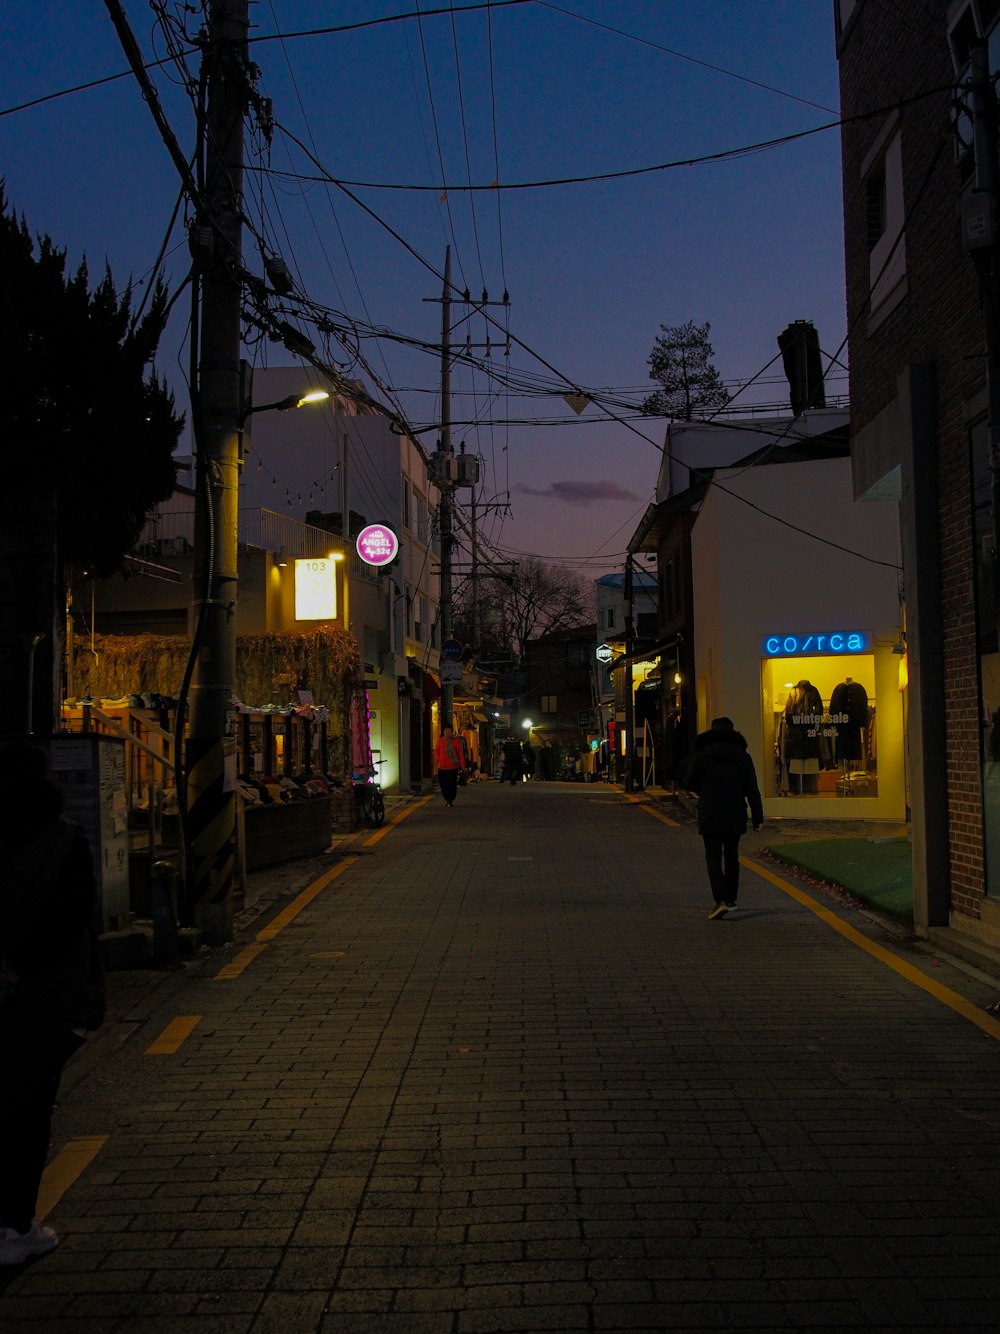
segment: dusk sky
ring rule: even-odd
[[[439,421],[440,276],[449,243],[457,285],[511,303],[465,325],[485,369],[454,369],[453,443],[483,456],[483,501],[510,498],[510,515],[495,515],[487,529],[503,558],[529,553],[559,559],[594,577],[615,568],[655,486],[665,423],[637,417],[636,406],[652,388],[646,361],[661,324],[710,323],[717,367],[733,392],[775,360],[777,335],[791,319],[813,320],[824,352],[846,360],[838,129],[838,102],[832,6],[827,0],[720,0],[693,4],[670,0],[540,0],[472,6],[472,0],[260,0],[250,6],[260,97],[270,99],[275,126],[268,146],[255,120],[247,141],[245,265],[261,274],[260,241],[287,261],[305,298],[282,312],[348,375],[360,377],[420,428]],[[189,269],[183,210],[169,231],[180,182],[132,76],[65,92],[128,69],[106,7],[97,0],[48,0],[5,12],[0,164],[10,204],[100,278],[107,260],[120,286],[131,276],[140,295],[166,238],[166,281],[176,289]],[[157,364],[185,409],[189,304],[180,296]],[[195,142],[192,109],[174,64],[151,70],[168,118],[185,153]],[[174,16],[181,6],[126,0],[125,9],[147,61],[169,55],[158,11]],[[737,402],[788,403],[780,359]],[[245,355],[258,365],[290,364],[285,348],[262,338]],[[575,389],[598,399],[578,417],[561,398]],[[267,467],[295,488],[294,458],[275,459]],[[836,367],[827,394],[846,394],[845,371]],[[197,74],[198,51],[180,35],[190,74]],[[733,458],[750,451],[744,434],[734,432]],[[333,334],[316,333],[314,317],[326,318]],[[505,354],[506,325],[517,342]]]

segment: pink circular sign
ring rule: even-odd
[[[356,547],[359,556],[366,563],[373,566],[383,566],[391,562],[397,555],[399,548],[398,538],[391,528],[383,524],[372,524],[365,527],[357,536]]]

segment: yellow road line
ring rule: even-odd
[[[330,883],[346,871],[358,858],[347,857],[313,882],[297,895],[295,899],[272,920],[269,925],[257,933],[256,940],[265,942],[273,939],[286,926]]]
[[[249,964],[267,947],[265,943],[256,943],[250,945],[243,950],[218,972],[212,980],[230,980],[240,976]]]
[[[407,806],[388,823],[367,838],[362,846],[368,847],[375,844],[389,832],[406,818],[415,810],[432,800],[432,796],[428,795]]]
[[[37,1202],[36,1215],[40,1220],[44,1220],[95,1157],[110,1137],[106,1135],[95,1135],[75,1138],[69,1141],[46,1168],[41,1181]]]
[[[762,865],[741,856],[740,863],[763,878],[807,908],[846,939],[859,947],[907,980],[974,1024],[991,1037],[1000,1040],[1000,1021],[963,996],[925,974],[913,965],[867,937],[832,911],[824,907],[807,893]]]
[[[201,1020],[201,1015],[177,1016],[170,1022],[160,1035],[146,1050],[146,1054],[158,1055],[163,1054],[174,1054],[180,1047]]]
[[[672,819],[664,814],[653,806],[649,801],[649,799],[637,797],[631,794],[625,794],[628,801],[641,806],[643,810],[654,818],[672,827],[680,827],[679,822]]]

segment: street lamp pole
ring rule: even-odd
[[[442,303],[441,386],[441,431],[436,457],[436,479],[439,487],[440,585],[440,612],[442,644],[451,641],[453,634],[453,602],[452,569],[454,482],[451,473],[453,454],[451,440],[451,254],[450,246],[446,250]],[[450,682],[442,681],[440,726],[442,730],[453,722],[454,687]]]

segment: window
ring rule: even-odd
[[[615,627],[615,607],[609,607],[606,611],[606,628],[611,629]]]
[[[544,715],[553,715],[557,713],[557,695],[542,695],[540,698],[540,712]]]
[[[985,857],[984,890],[994,900],[1000,898],[1000,652],[994,584],[993,521],[991,513],[991,476],[989,462],[989,428],[986,420],[980,420],[970,430],[971,469],[973,490],[974,548],[973,553],[976,571],[976,615],[979,652],[979,673],[982,781]]]
[[[406,587],[406,634],[412,638],[414,635],[414,595],[412,587],[408,585]]]
[[[866,211],[865,222],[869,259],[870,308],[873,316],[878,312],[884,317],[906,295],[905,212],[904,208],[901,139],[897,118],[893,116],[886,124],[862,167]]]
[[[411,525],[410,483],[404,477],[402,487],[402,524],[404,528],[409,529]]]
[[[423,641],[426,636],[426,600],[423,595],[417,594],[414,599],[414,637],[418,640]]]
[[[591,641],[573,641],[566,644],[566,667],[571,668],[589,667],[593,653],[593,646]]]

